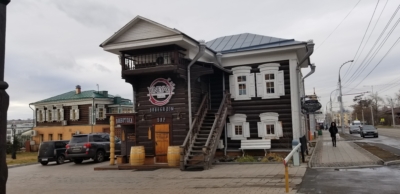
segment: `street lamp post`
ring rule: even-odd
[[[395,121],[394,110],[394,106],[392,98],[390,98],[391,102],[392,113],[393,125],[391,126],[395,126]]]
[[[16,159],[16,144],[15,146],[16,142],[15,137],[16,129],[16,125],[14,122],[11,126],[13,139],[12,148],[12,159]]]
[[[343,113],[344,109],[343,107],[342,92],[341,79],[340,75],[340,71],[343,66],[348,63],[353,62],[353,60],[350,60],[346,62],[341,65],[339,69],[339,89],[340,95],[339,93],[340,99],[339,98],[340,102],[340,106],[341,120],[341,132],[344,133],[344,127],[343,123],[344,117]]]

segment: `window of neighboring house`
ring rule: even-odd
[[[118,108],[110,108],[110,113],[119,113],[118,110]]]
[[[229,117],[229,119],[230,123],[227,123],[227,127],[228,137],[232,139],[233,140],[243,140],[248,138],[249,136],[250,138],[249,124],[246,120],[247,116],[243,114],[236,114],[234,115]]]
[[[99,120],[104,120],[106,118],[105,109],[105,105],[97,105],[96,112],[96,118]]]
[[[261,97],[263,99],[267,99],[280,98],[280,96],[284,96],[285,94],[284,81],[284,71],[279,71],[280,64],[276,63],[267,63],[269,64],[264,64],[259,66],[260,71],[261,72],[256,74],[257,90],[257,97]]]
[[[122,108],[122,113],[133,113],[133,108]]]
[[[283,133],[282,124],[279,120],[279,115],[278,113],[270,112],[266,112],[268,113],[264,113],[260,114],[260,118],[261,122],[258,122],[258,137],[260,137],[264,139],[278,139],[281,137],[283,137]]]
[[[50,107],[47,107],[46,114],[46,121],[49,122],[53,122],[54,118],[54,110],[52,106],[48,106]]]
[[[78,106],[72,106],[70,112],[70,120],[75,121],[79,120],[79,111]]]
[[[52,141],[53,139],[53,134],[49,134],[48,137],[48,141]]]
[[[249,100],[252,98],[250,97],[255,97],[255,90],[254,73],[251,73],[251,67],[245,66],[240,66],[242,67],[238,67],[232,68],[233,75],[229,75],[229,84],[230,88],[231,98],[233,98],[236,100]]]
[[[55,110],[54,111],[54,120],[57,121],[63,121],[64,119],[64,110],[62,106],[63,105],[57,105]]]
[[[63,140],[63,135],[62,134],[58,134],[58,140]]]

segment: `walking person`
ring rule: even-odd
[[[334,122],[332,122],[330,127],[329,130],[329,131],[331,135],[333,147],[336,147],[336,135],[338,132],[338,128],[337,130],[336,123]]]

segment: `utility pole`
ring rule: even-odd
[[[392,98],[389,99],[391,99],[392,113],[393,125],[391,126],[395,126],[395,121],[394,110],[394,106]]]
[[[372,104],[371,106],[371,118],[372,124],[374,127],[374,118]]]
[[[344,110],[342,96],[342,88],[341,84],[340,71],[343,66],[348,63],[353,62],[353,60],[350,60],[346,62],[341,65],[339,69],[339,89],[340,95],[339,93],[340,97],[339,98],[340,102],[340,106],[341,120],[341,133],[344,133],[344,124],[343,126],[344,116],[343,114]]]
[[[362,108],[362,124],[363,126],[365,122],[364,117],[363,106]]]

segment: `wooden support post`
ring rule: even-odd
[[[111,117],[110,115],[110,165],[115,165],[115,122],[113,114]]]
[[[285,168],[285,181],[286,193],[290,192],[289,191],[289,177],[288,166],[286,163]]]

